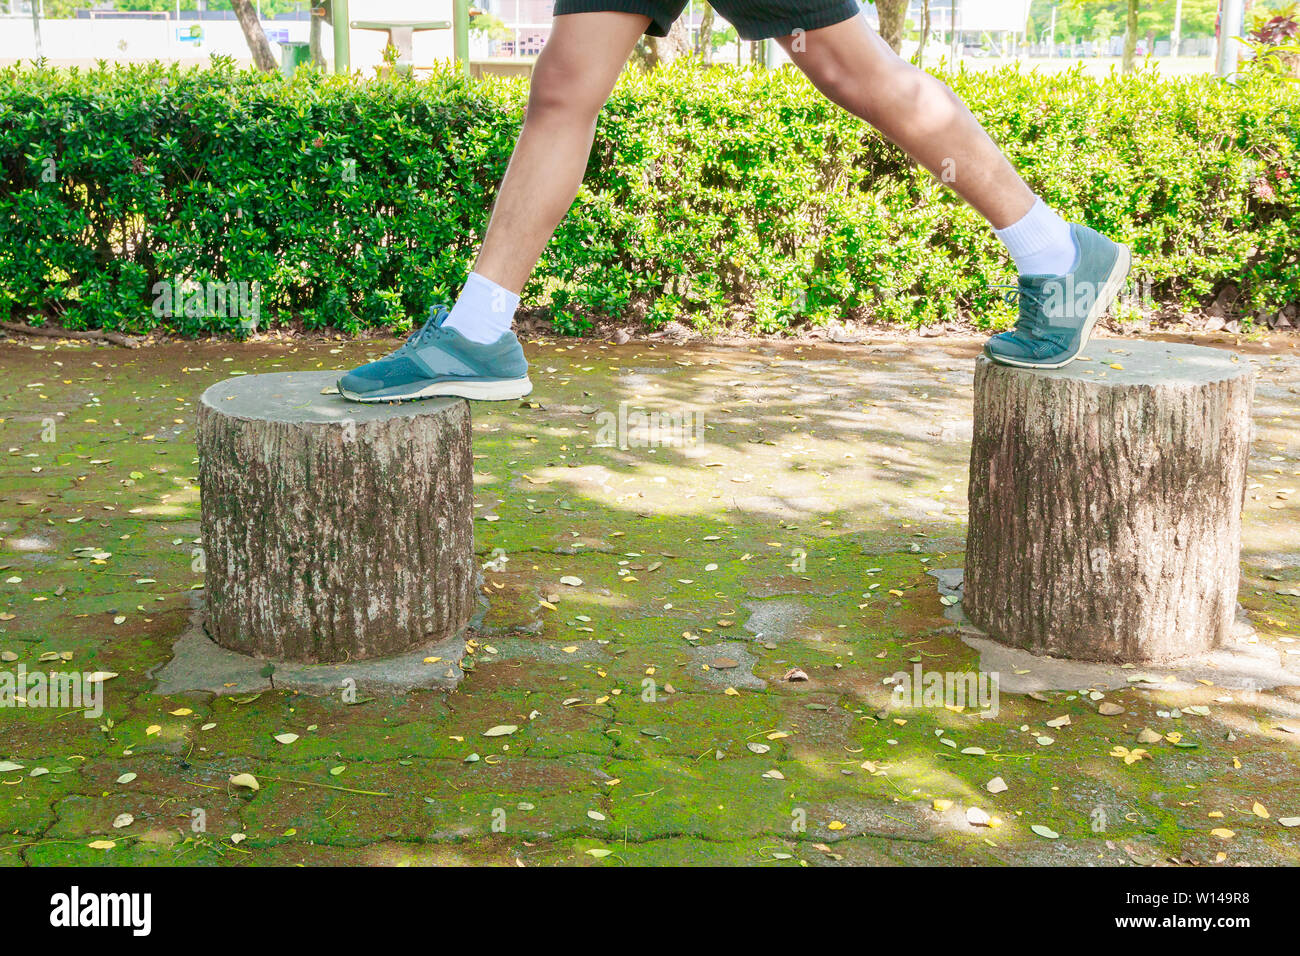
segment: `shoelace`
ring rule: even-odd
[[[1031,288],[1027,289],[1019,285],[992,285],[989,289],[1006,290],[1002,294],[1003,301],[1009,306],[1018,307],[1018,317],[1012,331],[1028,338],[1038,338],[1032,327],[1031,316],[1044,310],[1046,306],[1046,293]],[[1034,311],[1027,311],[1026,305],[1030,306]]]
[[[447,306],[439,304],[430,308],[429,317],[423,325],[409,336],[402,347],[402,351],[415,350],[438,336],[442,331],[441,327],[449,313]]]

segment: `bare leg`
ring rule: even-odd
[[[1036,198],[971,113],[943,83],[899,58],[860,16],[828,27],[778,39],[796,64],[829,99],[872,125],[952,188],[1000,230],[1020,220],[1034,204]]]
[[[554,18],[554,28],[538,60],[532,79],[526,118],[500,189],[474,271],[511,291],[519,293],[556,228],[577,195],[593,142],[597,117],[631,51],[649,23],[647,16],[614,12],[565,14]]]

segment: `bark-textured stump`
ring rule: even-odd
[[[392,655],[446,638],[465,625],[475,606],[475,571],[473,558],[471,421],[467,403],[455,398],[400,405],[362,405],[348,402],[332,392],[337,372],[302,372],[236,377],[212,386],[201,397],[198,421],[202,526],[206,563],[206,625],[211,638],[226,648],[270,659],[328,663]]]
[[[1165,343],[1104,340],[1090,344],[1083,357],[1061,370],[1033,371],[996,365],[981,356],[976,368],[974,426],[969,493],[970,510],[963,605],[971,621],[1001,643],[1055,656],[1113,662],[1163,662],[1204,653],[1224,641],[1234,621],[1239,574],[1240,524],[1250,441],[1253,370],[1249,363],[1221,350]]]

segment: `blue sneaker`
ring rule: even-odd
[[[1012,366],[1050,369],[1063,367],[1076,358],[1086,346],[1096,321],[1104,314],[1117,297],[1129,273],[1131,262],[1129,249],[1082,225],[1072,223],[1071,230],[1077,252],[1074,270],[1063,276],[1021,276],[1018,285],[1019,316],[1014,329],[994,336],[985,344],[985,354],[995,362]]]
[[[442,327],[449,313],[445,307],[434,307],[425,325],[414,333],[391,355],[344,374],[338,381],[339,394],[350,400],[361,402],[395,401],[443,396],[482,400],[507,400],[521,398],[531,392],[527,361],[517,337],[508,330],[493,343],[483,344],[472,342],[453,329]]]

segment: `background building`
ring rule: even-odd
[[[120,4],[152,9],[116,10],[112,0],[0,0],[0,64],[38,56],[29,3],[41,4],[41,54],[60,65],[93,65],[97,60],[128,61],[158,59],[204,64],[214,54],[251,62],[247,44],[227,0],[115,0]],[[1123,48],[1122,0],[1100,0],[1085,5],[1053,0],[930,0],[926,63],[932,65],[953,54],[952,30],[955,23],[958,54],[967,64],[994,63],[1017,57],[1088,58],[1118,56]],[[554,0],[477,0],[476,5],[494,18],[492,30],[476,29],[470,32],[471,58],[535,58],[550,35]],[[254,0],[272,44],[307,40],[311,14],[308,0]],[[351,19],[451,20],[451,0],[351,0]],[[1180,51],[1183,57],[1208,57],[1213,49],[1217,0],[1183,0]],[[1138,54],[1169,55],[1174,3],[1143,4]],[[387,35],[381,32],[352,30],[351,43],[353,68],[368,71],[381,65]],[[451,30],[416,33],[413,58],[418,69],[452,57],[453,42]],[[749,62],[749,52],[720,16],[715,21],[715,62]],[[925,0],[910,0],[908,33],[902,50],[907,57],[915,53]],[[702,0],[690,0],[682,17],[694,42],[705,9]],[[774,66],[787,60],[774,43],[767,61]],[[863,4],[864,15],[873,26],[878,22],[874,3]],[[332,35],[327,24],[321,37],[327,56],[332,54]],[[1183,62],[1182,71],[1204,72]]]

